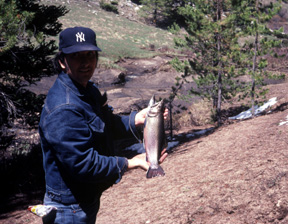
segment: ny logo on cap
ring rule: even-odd
[[[85,41],[85,36],[83,32],[79,33],[79,31],[76,35],[76,41],[78,42],[81,41],[79,42]]]

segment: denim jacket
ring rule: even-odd
[[[46,187],[46,193],[48,197],[61,203],[66,204],[85,202],[91,201],[100,196],[103,191],[112,185],[119,182],[127,168],[128,162],[126,158],[115,156],[114,151],[113,140],[126,137],[132,137],[135,132],[136,134],[135,119],[136,112],[132,112],[129,116],[122,116],[114,115],[106,104],[107,98],[101,94],[96,86],[90,81],[86,88],[73,81],[68,75],[62,72],[58,77],[48,94],[41,115],[39,126],[39,130],[43,154],[43,161],[45,173]]]

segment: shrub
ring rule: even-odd
[[[117,6],[119,4],[115,1],[111,2],[111,4],[109,3],[104,2],[106,1],[101,0],[100,5],[101,8],[107,11],[116,13],[117,14],[118,14],[118,10]]]

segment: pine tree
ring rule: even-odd
[[[0,47],[0,55],[1,55],[8,50],[14,46],[17,42],[17,38],[23,35],[23,28],[25,24],[24,21],[28,21],[32,18],[32,14],[27,12],[23,12],[20,14],[17,9],[16,3],[17,2],[13,1],[8,2],[4,0],[0,0],[0,22],[1,20],[0,27],[1,32]]]
[[[277,1],[273,3],[265,4],[261,1],[257,0],[232,0],[233,12],[233,20],[237,22],[239,32],[241,36],[250,37],[241,47],[241,66],[247,69],[252,81],[248,87],[248,91],[250,92],[252,109],[252,114],[254,117],[255,111],[255,97],[259,97],[259,94],[264,94],[268,91],[262,88],[264,84],[264,79],[269,77],[271,74],[264,70],[269,66],[267,60],[264,56],[268,54],[278,56],[274,54],[273,49],[280,45],[281,41],[278,37],[282,36],[278,34],[283,34],[283,28],[274,31],[267,28],[267,23],[272,17],[278,13],[281,7],[280,2],[282,1]]]
[[[186,19],[186,25],[185,29],[188,35],[185,36],[185,39],[181,38],[175,39],[176,45],[183,47],[189,47],[189,50],[193,52],[194,56],[184,63],[189,68],[189,72],[182,76],[181,79],[185,82],[189,82],[189,79],[197,84],[197,88],[191,88],[190,93],[192,95],[198,95],[210,99],[215,110],[218,124],[221,124],[221,107],[223,99],[228,100],[239,90],[240,84],[233,78],[236,76],[234,63],[231,63],[233,54],[232,51],[236,49],[237,41],[237,33],[233,22],[228,19],[231,6],[230,1],[215,0],[211,1],[202,1],[198,0],[193,2],[193,4],[187,4],[183,7],[179,7],[178,13]],[[179,66],[179,60],[175,59],[173,63]]]
[[[187,33],[184,39],[180,37],[175,39],[176,46],[187,47],[194,53],[193,57],[183,63],[181,63],[176,57],[173,61],[174,66],[180,70],[186,67],[190,70],[177,80],[177,85],[181,86],[185,82],[189,82],[193,81],[197,84],[197,88],[191,88],[190,95],[198,95],[212,100],[216,113],[218,124],[221,124],[221,106],[223,100],[228,101],[238,93],[242,93],[244,97],[247,90],[247,83],[240,82],[238,77],[243,75],[250,74],[252,78],[251,86],[249,86],[253,105],[256,86],[262,85],[266,72],[263,71],[267,66],[267,61],[263,56],[280,42],[276,39],[268,39],[267,34],[278,34],[282,31],[269,31],[265,24],[280,8],[275,4],[263,5],[257,1],[227,0],[223,0],[203,1],[197,0],[178,8],[178,13],[186,19],[186,24],[185,29]],[[249,37],[255,41],[248,42],[243,46],[238,42],[244,38]],[[175,23],[172,30],[176,31],[180,29]],[[260,39],[260,34],[266,36]]]
[[[32,84],[41,79],[41,77],[53,75],[53,67],[50,58],[54,53],[57,48],[54,40],[48,40],[48,37],[57,35],[61,29],[61,25],[58,21],[59,17],[64,15],[68,12],[64,6],[47,6],[38,4],[36,0],[0,0],[0,29],[1,33],[0,40],[0,88],[1,114],[2,121],[6,117],[9,110],[5,105],[9,102],[17,102],[17,108],[29,107],[29,101],[33,106],[33,100],[28,100],[19,95],[25,91],[22,87]]]
[[[159,21],[159,20],[163,20],[163,18],[167,18],[169,15],[172,9],[173,0],[141,0],[140,3],[141,3],[143,7],[142,6],[141,10],[147,18],[152,18],[153,23],[157,25]]]

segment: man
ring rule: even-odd
[[[113,140],[135,135],[137,131],[135,127],[143,125],[147,109],[142,110],[138,113],[133,112],[128,116],[122,116],[114,115],[107,104],[107,96],[101,94],[96,86],[90,80],[98,63],[98,52],[102,50],[97,46],[95,32],[88,28],[82,27],[66,28],[60,33],[59,44],[59,52],[56,56],[54,62],[56,69],[59,73],[58,77],[48,94],[42,112],[39,127],[43,156],[43,161],[45,173],[46,189],[44,204],[56,207],[57,211],[54,217],[48,216],[43,219],[43,223],[91,223],[95,223],[102,192],[114,184],[118,183],[125,172],[130,169],[137,168],[148,169],[149,165],[146,161],[144,152],[129,159],[115,155]],[[163,161],[168,154],[164,153],[159,161]],[[166,109],[164,117],[168,114]]]

